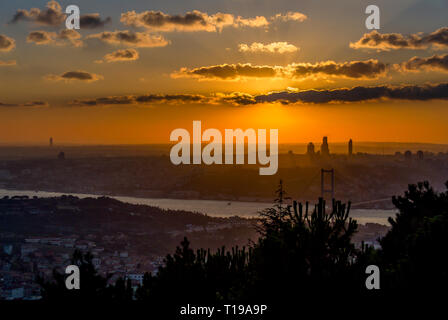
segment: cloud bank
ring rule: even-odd
[[[12,25],[21,21],[26,21],[45,26],[56,27],[63,25],[67,17],[60,4],[56,1],[52,0],[47,3],[45,9],[33,8],[29,10],[23,9],[18,9],[12,18],[10,22]],[[80,27],[83,29],[93,29],[102,27],[111,21],[110,16],[103,20],[98,13],[89,14],[81,15],[80,20]]]
[[[254,96],[253,98],[255,103],[274,103],[276,102],[284,104],[307,103],[321,104],[332,103],[360,102],[374,100],[384,99],[405,100],[424,101],[436,99],[448,99],[448,83],[441,84],[415,85],[395,86],[382,86],[364,87],[360,86],[346,89],[322,90],[308,90],[296,92],[289,91],[268,93],[269,94]]]
[[[211,66],[207,66],[189,69],[183,68],[171,74],[172,78],[188,78],[218,80],[237,80],[247,78],[279,78],[301,80],[312,77],[315,78],[322,78],[335,77],[364,80],[375,79],[386,74],[388,69],[387,65],[376,60],[372,59],[364,61],[354,61],[338,63],[333,61],[319,62],[314,64],[308,63],[297,63],[284,66],[260,66],[249,64],[226,64]]]
[[[208,14],[197,10],[193,10],[182,15],[173,15],[164,13],[160,11],[146,11],[138,13],[134,11],[130,11],[122,13],[120,21],[127,26],[138,27],[143,27],[150,31],[163,32],[183,31],[188,32],[202,31],[209,32],[217,32],[221,31],[226,27],[235,27],[233,28],[248,27],[257,28],[269,26],[271,22],[276,20],[285,21],[296,21],[301,22],[306,19],[306,15],[298,12],[288,12],[286,15],[278,14],[270,18],[262,16],[258,16],[251,18],[245,18],[227,13]]]
[[[144,104],[174,104],[197,103],[209,103],[210,99],[202,95],[190,94],[175,94],[171,95],[163,94],[149,94],[145,95],[137,95],[115,96],[105,97],[90,99],[73,100],[69,105],[76,106],[96,106],[119,105]]]
[[[392,100],[425,101],[439,99],[448,100],[448,83],[442,83],[438,84],[389,86],[388,85],[367,87],[363,86],[348,88],[320,90],[288,90],[277,92],[271,92],[266,94],[254,95],[240,92],[226,93],[218,93],[208,96],[197,94],[172,94],[168,95],[162,94],[132,95],[103,97],[99,98],[74,100],[69,104],[73,106],[105,106],[120,105],[183,104],[225,104],[235,106],[245,106],[259,104],[273,104],[278,103],[286,105],[305,104],[352,103],[387,99]]]

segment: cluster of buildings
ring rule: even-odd
[[[317,157],[321,156],[323,158],[329,158],[331,154],[328,142],[328,138],[324,135],[319,151],[317,151],[313,142],[308,143],[307,148],[306,154],[311,157]],[[413,154],[411,150],[407,150],[403,152],[395,152],[395,158],[403,158],[407,160],[415,159],[418,160],[424,160],[425,156],[425,152],[419,150]],[[354,140],[350,139],[347,144],[347,153],[348,157],[353,157],[354,155],[353,141]],[[357,153],[362,154],[363,153]]]
[[[323,139],[320,149],[320,151],[315,152],[315,146],[311,141],[307,146],[307,150],[306,154],[310,156],[316,156],[329,157],[330,155],[330,151],[328,141],[328,137],[324,136]],[[353,156],[353,142],[351,138],[348,143],[348,156]]]
[[[19,299],[31,300],[40,299],[40,287],[36,281],[38,276],[51,280],[54,268],[63,274],[66,267],[71,264],[71,255],[76,248],[82,252],[89,252],[93,255],[92,263],[102,276],[113,275],[109,280],[112,284],[119,278],[130,279],[134,287],[142,283],[144,272],[157,272],[158,267],[163,264],[163,256],[150,257],[137,255],[125,250],[113,250],[115,241],[122,241],[126,236],[122,234],[106,235],[99,238],[93,234],[83,238],[76,235],[49,237],[33,237],[27,238],[22,241],[15,241],[16,235],[9,233],[1,233],[0,238],[9,240],[2,240],[0,248],[0,299],[10,300]]]

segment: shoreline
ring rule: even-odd
[[[26,196],[31,197],[35,196],[40,197],[56,197],[64,195],[69,195],[81,198],[86,198],[91,197],[95,198],[105,196],[127,203],[145,205],[157,207],[162,209],[179,210],[202,213],[212,217],[222,217],[226,218],[236,216],[244,218],[257,218],[259,211],[273,206],[273,202],[260,202],[240,201],[218,200],[186,199],[160,198],[148,198],[140,197],[120,196],[104,194],[80,193],[34,190],[24,190],[0,188],[0,197],[7,196]],[[351,216],[357,220],[360,224],[371,223],[378,223],[384,225],[388,225],[387,219],[395,214],[396,210],[384,209],[351,209]]]

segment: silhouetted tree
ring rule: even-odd
[[[319,199],[312,212],[309,212],[309,202],[304,205],[295,201],[290,205],[285,204],[286,194],[280,181],[274,207],[261,211],[261,226],[260,231],[263,235],[253,249],[253,255],[250,260],[250,271],[252,275],[252,284],[250,296],[259,298],[278,299],[284,299],[289,297],[289,290],[294,290],[295,296],[304,295],[326,291],[357,290],[361,287],[358,284],[361,276],[364,277],[357,266],[360,256],[363,252],[355,249],[351,239],[357,229],[357,222],[349,217],[350,203],[344,204],[338,201],[333,201],[331,211],[327,213],[324,199]]]
[[[430,186],[428,182],[422,182],[415,185],[410,185],[404,196],[394,197],[393,202],[399,211],[395,218],[388,218],[392,228],[384,238],[380,240],[381,245],[382,269],[386,271],[383,283],[386,289],[401,289],[407,292],[424,290],[430,288],[434,289],[438,288],[445,289],[448,284],[448,191],[437,193]],[[448,188],[448,181],[446,187]]]
[[[47,299],[63,299],[67,298],[126,301],[134,299],[150,302],[153,306],[169,301],[173,303],[210,303],[230,300],[237,301],[251,300],[259,302],[292,301],[315,295],[335,297],[371,294],[365,287],[366,267],[372,263],[381,267],[381,292],[393,292],[397,289],[445,288],[448,283],[448,264],[446,247],[448,243],[448,192],[438,194],[425,182],[410,186],[403,197],[394,197],[393,202],[400,211],[394,219],[388,219],[393,227],[381,241],[382,249],[378,250],[362,245],[360,249],[355,247],[351,240],[357,229],[357,222],[349,217],[350,205],[333,200],[331,209],[327,210],[325,201],[321,199],[313,206],[289,201],[280,181],[274,206],[261,212],[258,228],[261,237],[247,248],[220,249],[215,252],[203,249],[193,250],[186,238],[172,255],[168,255],[156,274],[145,274],[143,281],[134,294],[130,281],[119,280],[113,285],[107,285],[107,279],[97,274],[92,262],[92,256],[75,251],[72,262],[81,268],[81,290],[68,291],[65,287],[65,275],[55,272],[53,281],[48,282],[41,279],[43,297]]]

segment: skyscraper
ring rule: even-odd
[[[328,156],[330,155],[328,143],[328,140],[326,136],[323,137],[323,142],[321,146],[321,155],[324,156]]]
[[[353,143],[352,139],[350,139],[348,145],[348,155],[351,156],[353,155]]]
[[[307,146],[307,154],[310,155],[314,155],[315,153],[315,147],[313,143],[311,141]]]
[[[50,137],[49,142],[49,146],[52,147],[53,145],[53,139],[54,138]]]

